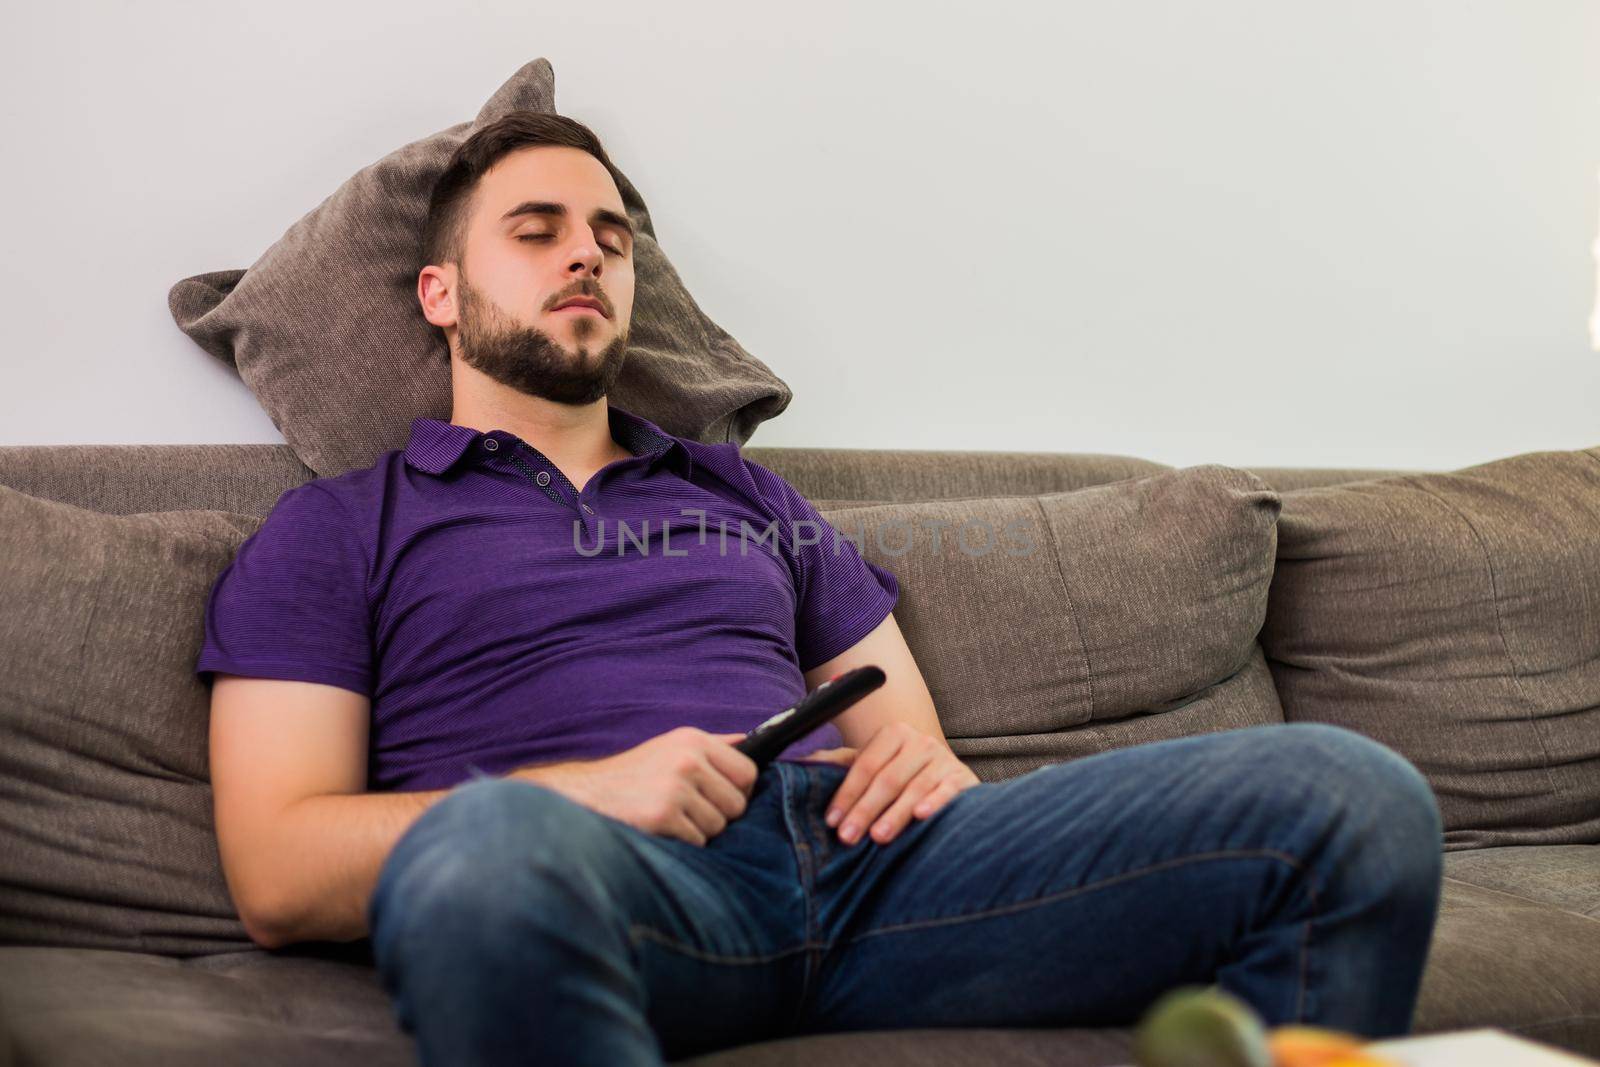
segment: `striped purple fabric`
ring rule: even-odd
[[[406,449],[386,452],[369,468],[307,482],[286,492],[220,575],[209,596],[197,672],[309,681],[349,688],[372,700],[368,781],[373,790],[445,789],[474,773],[501,774],[519,765],[608,756],[682,724],[721,734],[748,730],[805,694],[804,672],[849,649],[887,617],[899,598],[896,576],[862,557],[783,477],[742,456],[737,443],[706,444],[668,434],[650,421],[610,405],[612,437],[633,455],[603,467],[580,491],[536,449],[507,430],[484,432],[430,418],[414,418]],[[794,759],[843,741],[831,724],[790,746],[779,758]]]

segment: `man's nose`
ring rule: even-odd
[[[580,241],[569,253],[572,257],[570,267],[586,271],[595,271],[604,263],[604,257],[597,241]]]

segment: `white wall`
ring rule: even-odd
[[[750,444],[1101,451],[1190,463],[1448,468],[1529,450],[1600,444],[1600,355],[1588,347],[1600,142],[1600,10],[1595,0],[1175,0],[873,4],[419,2],[125,3],[8,4],[0,70],[6,347],[0,353],[0,444],[282,441],[245,386],[175,328],[164,301],[177,278],[245,265],[348,175],[394,147],[468,117],[523,62],[549,57],[561,110],[593,126],[650,204],[660,239],[703,307],[792,385],[796,400]]]

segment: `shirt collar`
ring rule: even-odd
[[[413,418],[408,444],[404,452],[405,460],[412,466],[429,474],[444,475],[481,439],[490,434],[465,426],[427,417]],[[692,457],[683,440],[662,430],[651,421],[608,403],[608,417],[613,438],[632,454],[653,456],[652,465],[665,459],[687,481],[693,469]],[[516,438],[507,431],[492,431],[502,438]]]

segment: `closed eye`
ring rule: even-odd
[[[547,234],[539,234],[535,235],[519,235],[517,239],[523,241],[537,241],[553,239],[553,235]],[[609,246],[602,246],[607,251],[618,256],[626,256],[622,250]]]

